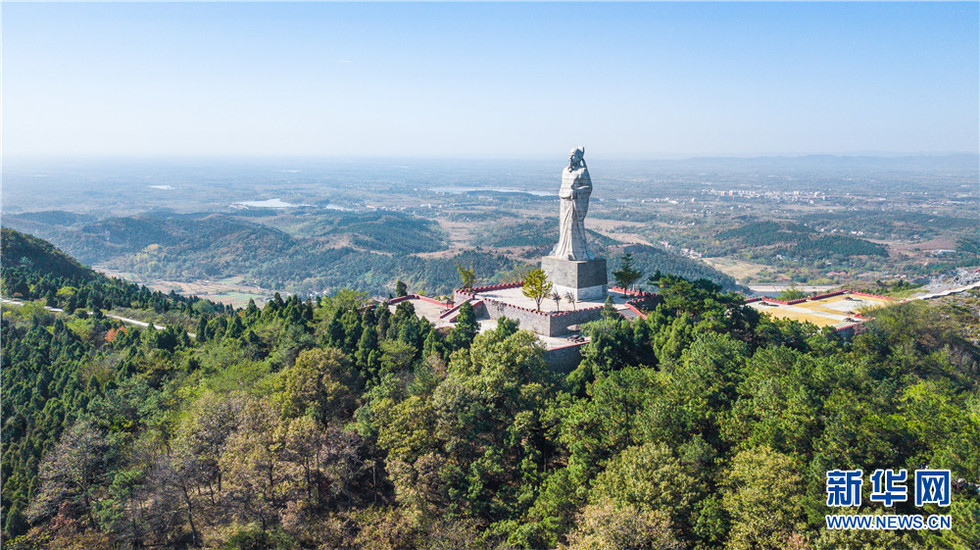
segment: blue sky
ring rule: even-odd
[[[3,3],[3,155],[258,155],[488,157],[559,155],[578,143],[607,155],[664,156],[842,153],[920,153],[977,152],[980,147],[980,13],[979,3],[356,3],[135,3]]]

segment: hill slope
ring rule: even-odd
[[[45,240],[9,229],[3,228],[0,232],[0,255],[4,269],[21,266],[62,278],[80,281],[92,280],[97,274],[60,250]]]
[[[100,265],[148,279],[188,281],[241,277],[251,285],[300,293],[331,293],[344,287],[380,295],[389,293],[398,279],[407,282],[412,289],[447,295],[459,284],[457,265],[472,266],[481,280],[493,282],[535,262],[557,241],[557,228],[551,223],[528,221],[515,224],[491,224],[469,244],[478,248],[465,247],[452,254],[427,255],[447,248],[447,237],[435,221],[392,211],[275,213],[247,211],[240,213],[151,214],[95,220],[86,216],[70,216],[62,212],[36,213],[6,216],[4,222],[51,240],[85,263]],[[636,265],[648,275],[658,270],[685,277],[706,278],[731,291],[737,288],[733,279],[703,263],[654,247],[632,247]],[[590,231],[590,244],[598,256],[607,258],[610,272],[616,268],[623,243]]]

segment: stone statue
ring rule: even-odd
[[[571,294],[576,301],[591,300],[601,301],[606,297],[608,281],[606,259],[597,258],[588,250],[584,222],[592,189],[591,177],[584,161],[584,146],[571,151],[568,166],[562,171],[562,184],[559,191],[560,205],[559,241],[549,256],[541,258],[541,268],[552,283],[554,292]]]
[[[588,169],[584,160],[585,147],[579,147],[571,151],[568,166],[562,171],[562,183],[558,194],[561,200],[560,216],[559,240],[550,257],[579,261],[586,261],[595,259],[586,244],[586,236],[584,221],[588,211],[589,198],[592,191],[592,184]]]

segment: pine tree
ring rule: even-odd
[[[345,353],[352,354],[356,351],[360,339],[362,328],[362,318],[356,310],[351,309],[346,311],[340,318],[344,332],[344,339],[342,347]]]
[[[460,306],[456,320],[456,325],[452,330],[447,338],[447,342],[452,350],[468,348],[479,331],[479,326],[476,320],[475,312],[471,304],[467,301]]]
[[[607,296],[606,300],[603,307],[601,314],[602,317],[608,319],[615,319],[619,318],[619,314],[612,302],[611,296]]]
[[[210,320],[210,315],[201,315],[198,321],[197,330],[195,335],[198,341],[203,343],[208,340],[208,332],[207,327]]]
[[[457,265],[457,270],[461,278],[462,282],[462,288],[466,290],[471,290],[476,279],[474,270],[471,265],[471,267],[467,268],[461,265]]]
[[[371,354],[379,349],[378,344],[378,337],[376,328],[372,322],[369,322],[368,315],[365,313],[360,337],[355,357],[358,369],[369,371],[375,366],[370,364]],[[370,321],[373,321],[373,313],[372,315]]]
[[[442,357],[445,352],[444,346],[439,336],[438,331],[432,330],[427,336],[423,344],[423,357],[428,357],[434,354]]]
[[[641,272],[633,268],[632,253],[627,253],[622,256],[619,269],[613,272],[613,275],[617,285],[628,291],[642,276]]]
[[[233,315],[225,333],[225,338],[236,338],[240,337],[243,333],[245,329],[243,324],[240,319],[237,315]],[[150,326],[152,327],[152,323]]]

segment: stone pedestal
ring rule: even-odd
[[[607,293],[607,275],[605,259],[578,261],[547,256],[542,258],[541,268],[553,284],[553,291],[557,292],[563,297],[569,292],[578,300],[603,300]]]

